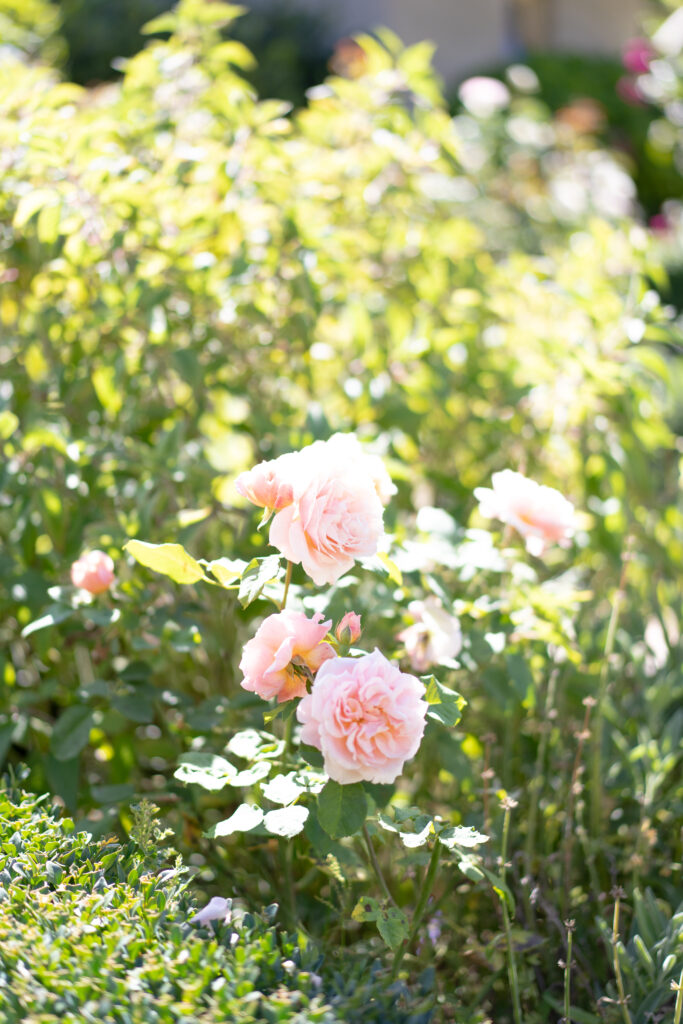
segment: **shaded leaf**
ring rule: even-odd
[[[260,559],[253,559],[244,571],[241,578],[238,594],[238,599],[243,609],[257,599],[266,585],[279,577],[282,571],[280,555],[270,555]]]
[[[367,798],[361,783],[342,785],[330,779],[318,796],[318,817],[321,825],[331,838],[336,839],[357,833],[364,823],[367,813]]]
[[[50,747],[53,757],[58,761],[66,761],[75,758],[88,743],[91,729],[93,725],[93,714],[89,707],[82,705],[75,705],[66,709],[57,721],[52,732]]]

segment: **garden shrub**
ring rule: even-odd
[[[271,905],[260,915],[235,908],[231,922],[192,924],[197,908],[188,890],[188,873],[174,852],[166,848],[150,806],[139,806],[132,839],[122,845],[113,838],[95,839],[41,800],[10,785],[0,789],[0,820],[3,832],[0,866],[0,1018],[3,1024],[25,1020],[156,1024],[185,1021],[289,1022],[293,1024],[329,1024],[358,1019],[384,1023],[427,1024],[430,1016],[400,984],[389,994],[384,983],[364,969],[354,979],[322,978],[323,960],[318,949],[302,934],[287,936],[273,923],[279,908]]]

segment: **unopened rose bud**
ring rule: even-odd
[[[358,640],[361,634],[361,616],[353,612],[347,612],[337,626],[335,633],[337,640],[342,644],[348,646]]]

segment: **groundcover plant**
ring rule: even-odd
[[[145,965],[142,1006],[207,1021],[262,1012],[265,1019],[335,1013],[341,1021],[549,1022],[658,1024],[681,1018],[681,578],[683,523],[680,500],[680,321],[658,295],[667,285],[637,213],[627,164],[541,105],[530,69],[514,65],[498,85],[480,77],[462,90],[462,107],[451,117],[424,43],[406,50],[390,32],[359,38],[299,112],[255,96],[241,74],[252,58],[228,33],[237,11],[224,3],[187,0],[150,27],[150,46],[120,66],[120,80],[86,90],[63,81],[47,62],[60,51],[53,5],[0,0],[0,514],[0,757],[35,799],[49,793],[65,810],[57,849],[51,819],[25,809],[15,787],[2,812],[1,915],[18,956],[2,963],[36,995],[30,1014],[50,1021],[49,955],[65,992],[72,963],[75,1020],[104,976],[135,988],[142,942],[162,941]],[[103,910],[74,863],[106,856],[106,838],[136,843],[135,805],[150,799],[182,860],[194,899],[151,914],[163,868],[144,843],[102,866]],[[122,900],[133,957],[87,965],[73,945]],[[251,913],[256,945],[275,964],[242,977],[237,922]],[[22,850],[16,814],[42,835]],[[32,923],[45,897],[51,910],[35,944]],[[214,943],[232,988],[211,967]]]

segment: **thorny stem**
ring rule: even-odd
[[[511,926],[506,897],[504,892],[500,895],[503,920],[506,937],[508,965],[508,976],[513,1002],[513,1015],[515,1024],[522,1024],[522,1016],[517,968],[512,938]],[[505,809],[502,840],[500,877],[505,884],[506,863],[510,823],[510,818],[513,801],[505,801]]]
[[[602,823],[603,785],[602,780],[602,749],[604,729],[604,706],[607,693],[610,662],[613,652],[619,615],[625,592],[626,575],[632,538],[628,537],[622,559],[622,567],[618,586],[613,601],[607,632],[598,689],[596,721],[593,730],[591,748],[591,805],[590,809],[591,831],[593,838],[600,835]]]
[[[618,952],[620,896],[616,894],[613,919],[612,940],[613,964],[619,997],[619,1004],[621,1008],[624,1024],[632,1024],[632,1020],[627,1005],[628,1001],[626,997]]]
[[[591,697],[586,697],[583,702],[585,707],[585,712],[581,730],[575,735],[578,741],[569,790],[565,823],[564,846],[564,879],[563,910],[566,915],[568,910],[569,896],[571,885],[571,865],[573,848],[574,828],[574,811],[575,799],[579,785],[578,780],[584,743],[591,734],[589,730],[590,712],[597,702]]]
[[[293,569],[293,563],[288,560],[284,587],[284,591],[282,601],[280,605],[280,611],[284,610],[287,600]]]
[[[441,848],[440,842],[435,837],[431,858],[422,883],[419,899],[412,917],[408,937],[397,950],[394,959],[391,975],[392,981],[396,978],[402,961],[405,954],[412,945],[416,936],[433,888],[437,873]]]
[[[378,861],[372,840],[365,823],[364,822],[362,829],[372,867],[380,886],[386,897],[394,906],[396,905],[387,884]]]

